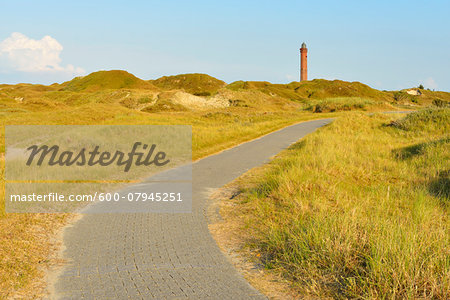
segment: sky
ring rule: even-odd
[[[398,1],[394,0],[362,1],[274,1],[233,1],[176,1],[172,0],[156,1],[59,1],[41,1],[0,0],[0,84],[25,82],[46,84],[61,82],[99,70],[122,69],[144,79],[155,79],[162,76],[189,73],[206,73],[229,83],[238,80],[254,80],[284,83],[299,80],[299,48],[304,41],[308,48],[308,78],[339,79],[349,81],[359,81],[381,90],[396,90],[424,84],[425,88],[450,91],[450,1]]]

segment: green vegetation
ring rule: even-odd
[[[394,100],[398,102],[402,101],[406,101],[407,102],[409,101],[415,103],[419,102],[417,100],[417,98],[418,96],[411,95],[407,93],[404,91],[397,91],[393,93]]]
[[[428,109],[409,114],[404,118],[390,122],[392,126],[411,132],[423,132],[430,131],[436,134],[444,134],[449,132],[450,126],[450,110],[443,108],[436,109]]]
[[[221,88],[223,88],[226,84],[225,82],[210,76],[206,74],[201,74],[196,73],[192,74],[184,74],[172,76],[165,76],[155,80],[150,80],[151,83],[163,89],[169,90],[178,89],[183,90],[189,93],[199,96],[209,96],[217,92]]]
[[[321,99],[337,97],[358,97],[381,101],[388,101],[392,98],[389,94],[373,89],[368,86],[358,82],[348,82],[337,80],[330,81],[322,79],[313,79],[315,80],[300,82],[293,82],[289,84],[272,84],[268,82],[246,82],[240,81],[232,83],[226,87],[233,90],[246,89],[255,89],[260,90],[268,94],[276,95],[297,101],[307,101],[310,99]]]
[[[142,110],[144,112],[150,112],[148,113],[157,112],[161,112],[180,111],[186,111],[187,109],[183,105],[177,104],[167,100],[162,99],[158,99],[155,104],[147,107]]]
[[[337,97],[333,98],[329,98],[318,100],[312,100],[308,102],[307,110],[317,113],[326,112],[344,111],[357,110],[367,110],[369,106],[374,107],[376,103],[375,101],[358,97]],[[389,107],[385,104],[384,108],[388,109]]]
[[[355,98],[361,98],[372,102],[372,104],[365,104],[364,107],[369,108],[373,103],[377,109],[381,108],[385,109],[390,105],[398,105],[415,106],[419,105],[428,106],[436,99],[450,102],[450,93],[429,91],[421,90],[422,95],[418,96],[410,95],[403,90],[391,92],[385,91],[379,91],[361,83],[357,82],[347,82],[339,80],[335,80],[331,81],[322,79],[313,79],[315,80],[300,82],[292,82],[288,84],[272,84],[268,82],[242,81],[236,81],[226,86],[226,88],[233,91],[252,90],[256,90],[271,96],[277,96],[294,101],[306,103],[307,110],[312,108],[312,101],[319,100],[337,98],[342,100],[346,98],[350,101]],[[358,106],[354,108],[358,109]]]
[[[450,102],[439,99],[434,99],[432,103],[434,106],[439,107],[448,107],[450,106]]]
[[[418,106],[416,105],[424,106],[428,106],[432,105],[436,101],[446,103],[450,103],[450,93],[438,91],[433,91],[422,89],[420,90],[421,95],[410,95],[406,93],[406,90],[390,92],[393,96],[395,101],[394,103],[398,105],[404,104],[409,105]]]
[[[144,81],[124,71],[115,70],[96,72],[83,77],[78,77],[62,84],[54,84],[49,86],[25,84],[11,85],[0,85],[0,114],[7,114],[21,112],[47,111],[49,109],[66,109],[86,104],[93,105],[101,103],[114,105],[118,104],[126,108],[144,112],[175,111],[191,111],[201,107],[205,108],[233,106],[253,108],[263,106],[268,110],[289,109],[302,109],[320,111],[359,110],[393,110],[397,107],[402,109],[428,105],[444,106],[450,104],[450,93],[421,90],[422,95],[414,96],[403,91],[389,92],[376,90],[358,82],[348,82],[337,80],[331,81],[320,79],[303,82],[294,82],[287,84],[272,84],[268,82],[238,81],[227,85],[222,81],[205,74],[187,74],[163,77],[155,80]],[[189,98],[189,94],[199,97],[197,99]]]
[[[239,218],[245,218],[253,239],[248,241],[251,248],[259,251],[262,262],[267,268],[283,275],[303,297],[385,299],[423,298],[450,299],[450,237],[449,202],[450,116],[449,108],[412,113],[401,119],[397,116],[376,114],[369,116],[358,113],[349,113],[289,148],[269,165],[264,175],[257,178],[253,187],[246,189],[233,208]]]
[[[92,73],[87,76],[74,78],[73,80],[63,83],[61,90],[66,91],[82,92],[80,91],[90,92],[97,91],[103,89],[119,89],[123,88],[136,89],[150,89],[155,88],[149,83],[144,81],[125,71],[117,70],[112,71],[100,71]]]

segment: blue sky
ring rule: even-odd
[[[263,80],[280,83],[298,80],[299,58],[298,48],[304,40],[308,46],[309,78],[339,79],[362,82],[379,89],[399,89],[423,84],[432,89],[450,91],[450,1],[244,1],[107,1],[0,1],[0,83],[13,83],[22,82],[43,83],[62,82],[74,76],[99,70],[124,69],[143,79],[150,79],[182,73],[206,73],[229,82],[237,80]]]

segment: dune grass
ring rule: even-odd
[[[378,101],[391,101],[392,96],[389,94],[372,88],[364,84],[357,82],[347,82],[339,80],[335,80],[331,81],[322,79],[314,79],[314,80],[299,82],[292,82],[288,84],[272,84],[268,82],[263,82],[247,81],[249,82],[240,81],[234,82],[228,85],[227,88],[232,90],[247,89],[256,89],[270,94],[274,94],[286,98],[299,101],[308,101],[314,99],[321,99],[337,97],[361,97]]]
[[[367,110],[381,104],[373,100],[367,98],[355,97],[337,97],[333,98],[328,98],[317,100],[309,100],[305,109],[316,113],[327,112],[343,111],[358,110]],[[388,109],[388,107],[385,103],[383,109]]]
[[[450,234],[449,205],[450,109],[425,111],[408,115],[402,119],[391,115],[377,115],[369,116],[358,113],[349,113],[297,143],[273,161],[262,176],[255,180],[254,186],[245,190],[234,209],[246,220],[247,228],[252,231],[254,238],[248,241],[250,248],[260,253],[261,263],[288,279],[295,290],[305,297],[331,298],[398,299],[427,298],[450,299]]]
[[[288,84],[274,84],[264,81],[236,81],[226,86],[226,89],[235,91],[244,90],[257,90],[270,95],[276,95],[283,98],[308,104],[312,101],[335,98],[361,98],[375,102],[379,104],[386,104],[401,107],[407,107],[428,106],[437,101],[446,103],[450,101],[450,93],[424,90],[420,90],[422,94],[421,96],[412,96],[403,91],[380,91],[359,82],[348,82],[340,80],[334,80],[315,79],[311,80],[298,82],[292,82]]]
[[[62,84],[61,90],[66,91],[80,92],[81,91],[96,91],[104,89],[138,88],[139,89],[151,89],[155,87],[145,81],[134,76],[134,75],[122,70],[113,70],[111,71],[100,71],[92,73],[86,76],[81,77],[77,77],[69,81]]]
[[[223,81],[213,77],[206,74],[193,73],[191,74],[183,74],[172,76],[166,76],[159,78],[155,80],[150,80],[151,83],[163,89],[169,90],[178,89],[184,90],[189,93],[196,95],[203,96],[209,96],[217,92],[221,88],[222,88],[227,84]]]

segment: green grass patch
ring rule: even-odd
[[[242,211],[254,238],[248,242],[251,248],[261,253],[261,262],[269,269],[281,274],[292,283],[294,289],[306,297],[326,298],[401,299],[425,298],[450,299],[450,265],[449,174],[450,146],[447,115],[448,111],[433,110],[411,114],[396,122],[405,125],[400,128],[387,125],[399,116],[377,114],[369,116],[358,113],[349,113],[297,143],[272,162],[262,177],[241,196],[237,210]]]
[[[66,91],[78,92],[85,91],[91,92],[99,90],[108,89],[136,88],[141,89],[150,89],[154,88],[151,84],[145,81],[134,76],[134,75],[122,70],[114,70],[110,71],[100,71],[92,73],[86,76],[81,77],[77,77],[71,80],[62,84],[61,90]]]
[[[393,121],[390,125],[407,131],[416,132],[439,132],[441,133],[450,132],[450,109],[446,108],[432,108],[408,114],[405,118]]]
[[[222,88],[227,84],[223,81],[215,78],[206,74],[192,73],[194,74],[183,74],[172,76],[165,76],[155,80],[150,80],[150,82],[158,87],[166,90],[170,90],[179,89],[198,96],[209,96],[217,92],[221,88]]]
[[[356,110],[365,110],[369,108],[369,106],[373,106],[378,103],[370,99],[357,97],[338,97],[334,98],[328,98],[317,100],[311,100],[306,103],[308,103],[305,109],[316,113],[327,112],[345,111]]]

